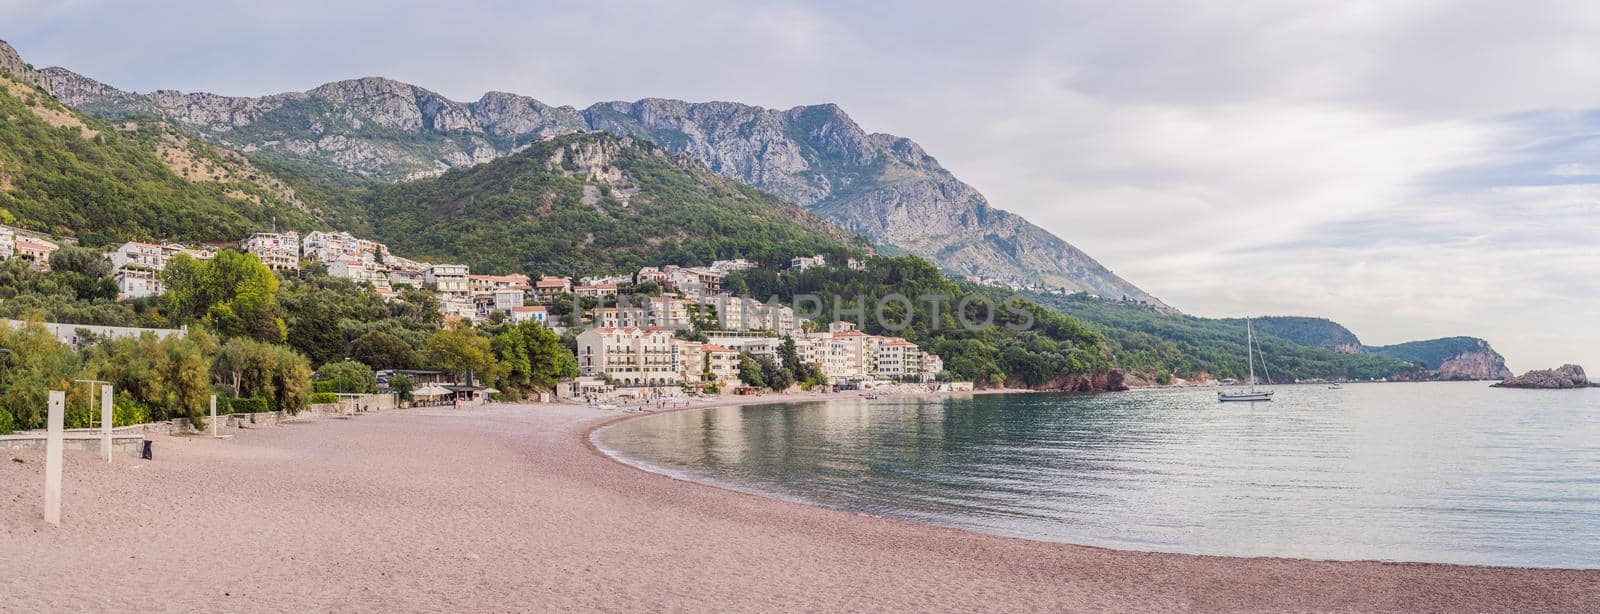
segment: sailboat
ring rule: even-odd
[[[1218,398],[1220,402],[1241,401],[1270,401],[1274,393],[1270,390],[1257,390],[1254,365],[1255,349],[1253,338],[1253,327],[1250,319],[1246,317],[1247,339],[1247,361],[1249,365],[1249,377],[1250,387],[1248,391],[1243,390],[1227,391],[1218,391]],[[1263,369],[1267,368],[1263,354]],[[1268,376],[1270,381],[1270,372]]]

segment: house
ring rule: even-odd
[[[666,270],[667,280],[666,286],[671,289],[695,296],[716,294],[720,292],[723,274],[709,269],[695,268],[668,267]]]
[[[815,255],[813,256],[801,256],[791,259],[790,266],[791,271],[802,272],[811,268],[826,266],[826,258],[822,255]]]
[[[863,261],[852,257],[847,259],[847,268],[856,271],[864,271],[866,268],[866,263]]]
[[[120,246],[110,254],[113,277],[117,285],[120,298],[136,298],[160,295],[164,290],[160,281],[160,273],[166,266],[174,255],[184,252],[182,246],[175,244],[167,245],[139,242],[127,242]]]
[[[932,381],[942,374],[944,370],[942,359],[939,355],[932,353],[922,353],[919,360],[919,376],[921,380],[925,382]]]
[[[625,284],[632,283],[633,278],[625,275],[604,275],[600,276],[584,276],[580,278],[581,285],[593,285],[610,284],[619,287]]]
[[[30,266],[37,270],[48,271],[50,267],[49,260],[51,255],[59,249],[59,245],[49,240],[30,236],[16,236],[13,242],[14,256],[30,262]]]
[[[636,284],[643,284],[649,282],[654,282],[664,287],[668,285],[669,272],[656,267],[642,267],[635,276],[634,280]],[[676,268],[668,266],[669,269]]]
[[[284,271],[299,270],[300,242],[298,233],[292,231],[283,233],[254,233],[242,243],[242,250],[255,256],[270,269],[276,271]]]
[[[608,297],[615,297],[618,293],[618,286],[613,283],[581,284],[573,288],[573,293],[580,298],[594,298],[598,299]]]
[[[473,293],[473,300],[478,318],[486,318],[496,311],[509,314],[514,308],[522,307],[525,300],[525,294],[522,290],[514,289],[500,289],[485,294]]]
[[[383,277],[378,265],[370,260],[363,260],[355,256],[346,256],[327,265],[327,271],[329,276],[346,279],[359,283],[373,283]]]
[[[475,296],[490,295],[497,291],[515,290],[527,294],[533,289],[528,275],[516,274],[509,275],[469,275],[469,282],[470,290]]]
[[[520,305],[511,308],[508,313],[508,318],[511,323],[534,322],[543,325],[548,326],[548,312],[546,307],[542,306],[524,306]]]
[[[572,286],[570,280],[562,277],[546,276],[540,278],[538,282],[534,285],[535,299],[538,303],[551,304],[557,296],[572,293]]]
[[[678,355],[672,331],[659,328],[593,328],[580,333],[577,340],[577,360],[581,375],[607,377],[621,386],[643,386],[678,385],[682,380],[678,363]]]

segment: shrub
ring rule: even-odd
[[[3,408],[0,408],[0,435],[10,434],[14,428],[14,421],[10,412]]]
[[[338,402],[338,397],[336,393],[330,392],[315,392],[310,395],[310,403],[315,404],[319,404],[334,403]]]
[[[262,397],[244,397],[232,399],[229,403],[229,408],[232,413],[262,413],[271,411],[271,404],[268,398]]]
[[[118,394],[113,399],[113,425],[117,427],[142,424],[150,421],[151,412],[141,403],[125,395]]]
[[[376,392],[376,380],[373,370],[365,364],[351,360],[325,364],[316,371],[313,382],[314,392],[371,393]]]

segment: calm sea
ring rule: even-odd
[[[623,422],[597,433],[598,444],[629,463],[676,476],[818,505],[1024,538],[1149,551],[1348,560],[1364,559],[1514,566],[1600,568],[1600,390],[1538,391],[1492,389],[1482,383],[1352,384],[1335,391],[1322,386],[1279,386],[1273,403],[1218,404],[1212,390],[1157,390],[1087,396],[1029,394],[923,399],[848,400],[687,411]]]

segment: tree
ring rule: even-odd
[[[563,379],[574,377],[578,374],[575,357],[562,343],[560,338],[548,328],[534,322],[524,322],[507,328],[493,338],[492,347],[500,368],[500,389],[517,398],[525,398],[531,393],[551,389]]]
[[[408,376],[402,375],[395,375],[389,379],[389,388],[404,401],[409,402],[413,400],[414,383]]]
[[[276,295],[280,282],[275,274],[252,255],[225,249],[210,261],[202,262],[183,254],[174,257],[163,272],[163,282],[168,287],[167,298],[169,313],[184,319],[200,320],[225,337],[246,336],[269,342],[282,342],[286,336],[286,325],[280,317]]]
[[[313,380],[313,390],[319,392],[369,394],[377,392],[376,378],[372,369],[365,364],[351,359],[322,365],[315,373]]]
[[[432,368],[448,373],[457,378],[462,378],[470,371],[480,378],[489,379],[494,375],[495,359],[490,340],[474,329],[462,326],[439,330],[424,345],[423,354],[425,363]]]
[[[761,369],[761,377],[766,387],[778,392],[782,392],[792,386],[795,380],[794,375],[787,369],[777,363],[771,356],[763,355],[754,357]]]
[[[195,329],[185,336],[158,337],[151,333],[135,338],[122,338],[99,341],[84,352],[85,372],[88,378],[110,382],[119,396],[131,403],[149,419],[162,420],[179,417],[187,418],[198,428],[203,428],[210,394],[210,373],[217,348],[210,336],[200,329]]]
[[[396,335],[382,331],[373,331],[362,335],[352,344],[350,353],[352,358],[368,365],[377,370],[400,369],[411,368],[416,362],[415,351],[411,345]]]
[[[212,367],[213,381],[230,389],[235,397],[264,397],[270,399],[276,409],[296,413],[308,404],[311,391],[311,371],[307,358],[286,347],[239,337],[230,340],[220,348]]]
[[[52,254],[49,259],[51,272],[72,272],[95,278],[109,277],[112,272],[109,260],[101,253],[95,250],[74,246],[65,246]]]
[[[766,387],[766,382],[763,376],[763,371],[761,365],[749,353],[742,353],[740,357],[739,372],[739,378],[741,382],[750,387],[762,388]]]
[[[13,415],[16,428],[24,430],[44,427],[49,390],[65,390],[69,392],[69,405],[80,392],[74,390],[71,384],[79,369],[79,356],[36,321],[30,322],[19,329],[0,325],[0,346],[11,350],[10,354],[0,354],[0,406]]]

